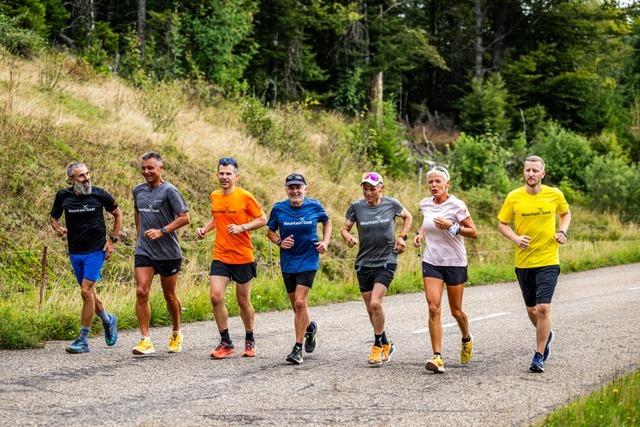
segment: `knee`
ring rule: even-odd
[[[550,308],[549,305],[545,304],[539,304],[536,308],[536,312],[538,317],[546,317],[548,316],[550,312]]]
[[[434,302],[429,302],[428,306],[429,310],[429,315],[430,317],[434,317],[439,316],[441,312],[441,308],[440,305]]]
[[[294,302],[294,309],[297,313],[298,312],[305,310],[307,307],[306,301],[303,299],[296,299]]]
[[[462,317],[463,319],[464,314],[461,309],[457,308],[452,308],[451,311],[452,316],[457,320],[460,320]]]
[[[136,297],[138,301],[144,302],[148,301],[149,294],[149,290],[147,289],[142,288],[138,287],[136,290]]]
[[[250,297],[246,296],[238,296],[237,300],[238,302],[238,306],[243,310],[247,310],[252,308],[252,303],[251,305]]]
[[[370,306],[370,313],[372,314],[376,314],[382,312],[382,305],[380,301],[371,301]]]
[[[81,288],[81,296],[84,302],[85,301],[89,301],[92,299],[93,293],[92,289],[90,288],[83,288],[85,287]]]
[[[215,306],[217,306],[221,304],[224,304],[224,293],[218,292],[211,292],[210,297],[211,303]]]

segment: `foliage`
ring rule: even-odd
[[[505,193],[509,190],[510,184],[504,165],[509,158],[510,154],[500,143],[500,139],[497,135],[490,133],[478,136],[473,136],[462,133],[456,143],[452,155],[451,172],[454,176],[453,180],[464,189],[475,187],[485,186],[500,193]]]
[[[584,174],[586,186],[589,191],[592,206],[597,209],[605,211],[619,212],[623,217],[628,216],[631,220],[635,219],[640,211],[640,194],[638,190],[640,186],[640,170],[637,165],[628,165],[622,158],[614,156],[597,156],[587,168]]]
[[[461,101],[461,115],[462,129],[467,133],[471,135],[479,135],[487,133],[492,133],[496,135],[501,139],[506,141],[510,128],[510,121],[507,114],[508,104],[507,100],[508,94],[503,80],[499,73],[491,73],[488,78],[483,81],[473,80],[471,86],[471,92],[464,96]]]
[[[0,13],[0,45],[4,46],[10,53],[21,56],[26,58],[30,58],[39,54],[44,48],[44,41],[35,31],[17,26],[9,17]]]

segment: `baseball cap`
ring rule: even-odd
[[[288,175],[285,180],[285,186],[294,185],[307,185],[306,182],[305,177],[300,174],[294,173],[289,175]]]
[[[379,173],[375,172],[366,172],[362,175],[361,184],[368,183],[374,186],[376,186],[380,184],[383,184],[383,179],[381,175]]]

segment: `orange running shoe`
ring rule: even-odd
[[[219,359],[223,359],[229,357],[235,353],[235,349],[234,344],[221,341],[217,347],[211,351],[210,358]]]
[[[245,341],[245,348],[242,354],[243,357],[255,357],[256,355],[256,345],[255,341]]]

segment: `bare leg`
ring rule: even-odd
[[[240,314],[242,320],[246,331],[253,331],[254,327],[254,320],[255,316],[253,307],[251,301],[251,281],[243,284],[236,284],[236,293],[237,301],[239,306]]]
[[[462,304],[464,288],[463,284],[455,285],[447,286],[446,289],[452,316],[455,318],[462,334],[462,338],[465,338],[469,336],[468,316],[462,311]]]
[[[294,310],[294,321],[296,342],[302,344],[306,330],[310,322],[310,318],[307,300],[310,290],[307,286],[298,285],[293,293],[288,294]]]
[[[181,304],[176,293],[177,277],[177,273],[170,276],[161,276],[161,285],[168,310],[172,319],[173,332],[180,331],[181,308]]]
[[[218,330],[222,331],[228,329],[228,312],[225,304],[224,295],[227,283],[229,282],[229,278],[225,276],[210,276],[210,296],[212,307],[213,315],[217,325]]]
[[[385,316],[382,305],[383,299],[386,293],[387,289],[385,286],[379,283],[375,283],[372,291],[362,293],[362,296],[365,303],[370,320],[374,330],[374,334],[379,335],[384,332],[385,320]]]
[[[81,285],[81,294],[83,302],[81,313],[81,323],[83,327],[90,327],[94,312],[94,308],[96,304],[95,297],[95,282],[83,279]]]
[[[426,277],[423,279],[424,283],[425,294],[428,305],[429,315],[428,325],[433,353],[441,353],[442,334],[441,309],[441,303],[443,291],[443,281],[436,278]]]
[[[149,302],[149,294],[152,283],[155,270],[153,267],[137,267],[135,270],[135,276],[137,285],[136,292],[136,313],[138,320],[140,332],[144,336],[150,336],[149,327],[151,315],[151,310]]]

